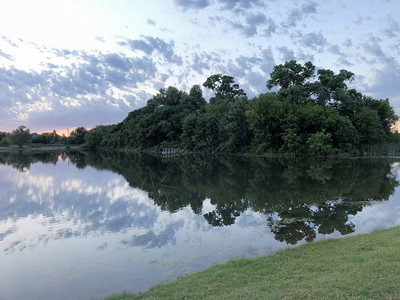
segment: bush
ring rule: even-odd
[[[308,138],[306,143],[308,147],[308,154],[313,155],[327,155],[335,153],[335,149],[332,147],[331,134],[322,131],[313,134]]]

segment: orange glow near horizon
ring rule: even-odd
[[[55,130],[57,134],[61,136],[64,135],[68,137],[71,134],[69,133],[75,129],[57,129],[59,130]],[[50,131],[45,131],[38,133],[40,134],[47,133],[51,133],[54,131],[52,130]]]
[[[58,135],[60,136],[65,135],[67,137],[69,137],[70,133],[76,129],[77,128],[71,128],[73,129],[67,128],[69,129],[59,129],[55,130]],[[52,130],[48,131],[46,131],[38,132],[38,134],[48,133],[52,133],[54,131]],[[92,128],[85,128],[86,130],[90,130]]]

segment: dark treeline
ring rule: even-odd
[[[391,141],[398,137],[390,132],[391,125],[398,119],[388,99],[377,99],[362,94],[354,89],[349,89],[347,85],[353,78],[353,73],[342,69],[337,75],[330,70],[321,69],[317,71],[311,61],[302,65],[293,60],[281,65],[275,66],[267,83],[267,89],[278,88],[277,92],[266,92],[250,100],[235,81],[233,77],[219,74],[210,76],[202,85],[212,90],[214,95],[207,104],[203,97],[201,88],[197,85],[193,86],[189,93],[170,87],[161,90],[147,102],[147,106],[131,112],[120,124],[105,126],[98,126],[85,134],[85,142],[88,147],[151,149],[174,147],[193,151],[238,153],[239,152],[265,152],[322,155],[341,153],[358,153],[364,146]]]
[[[30,143],[40,145],[58,145],[62,144],[67,145],[80,145],[85,143],[85,137],[87,130],[83,127],[78,127],[72,131],[68,137],[64,135],[60,136],[54,129],[53,132],[46,132],[39,134],[30,132],[30,129],[25,126],[20,126],[14,130],[10,133],[6,132],[0,132],[0,146],[7,146],[11,144],[18,145],[21,149],[24,144],[28,144]]]

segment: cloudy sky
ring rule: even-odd
[[[350,86],[378,98],[389,98],[397,113],[400,114],[400,25],[398,19],[400,12],[400,1],[394,0],[298,0],[109,0],[47,0],[9,0],[0,2],[0,131],[10,131],[21,125],[27,126],[34,132],[75,128],[80,125],[90,129],[96,125],[119,123],[131,111],[145,105],[147,100],[161,88],[171,86],[187,91],[195,84],[202,84],[208,76],[218,73],[232,75],[250,97],[267,91],[265,84],[274,65],[293,59],[302,62],[311,61],[318,67],[337,71],[345,69],[357,74]]]

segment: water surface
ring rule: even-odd
[[[163,157],[141,154],[72,152],[68,154],[46,153],[32,155],[0,154],[0,299],[91,299],[124,291],[135,292],[145,290],[152,286],[233,258],[252,258],[273,252],[281,248],[318,239],[367,232],[400,224],[398,163],[396,158],[374,159],[315,159],[240,157],[213,157],[197,156]]]

